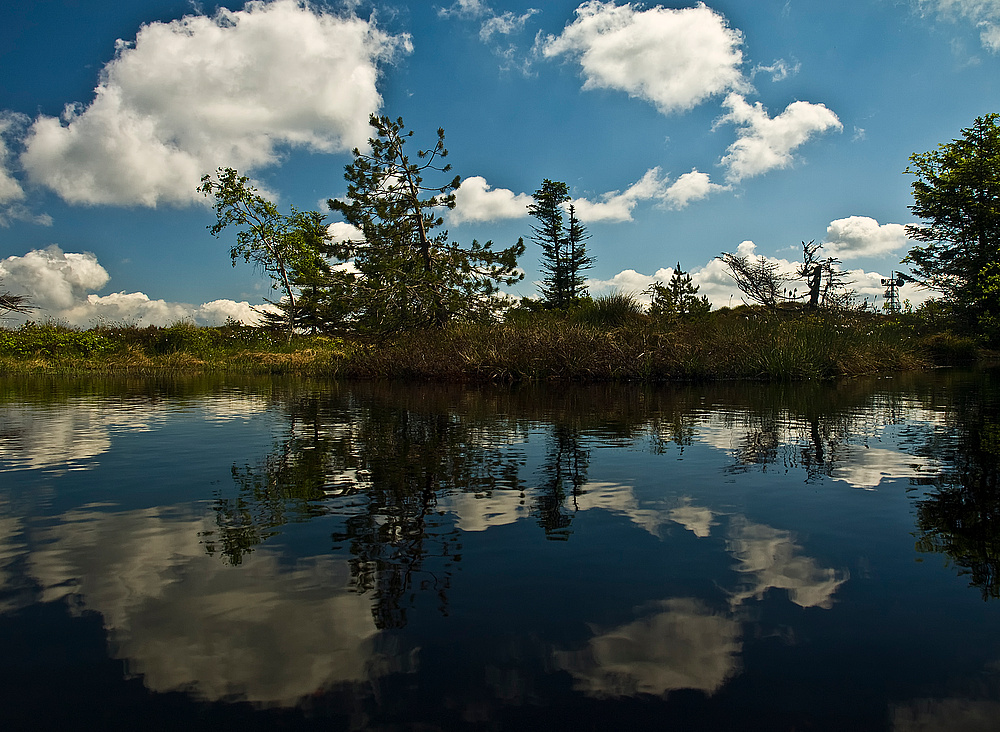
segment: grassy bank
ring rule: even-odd
[[[0,330],[0,368],[5,373],[70,373],[147,374],[176,372],[282,374],[375,379],[424,379],[482,381],[568,380],[585,381],[654,381],[704,379],[820,379],[923,368],[940,362],[974,356],[973,344],[944,333],[922,333],[916,322],[868,314],[846,313],[769,315],[744,309],[725,309],[693,322],[656,322],[638,313],[609,323],[596,318],[568,318],[542,313],[504,323],[455,325],[444,330],[409,332],[381,338],[298,336],[289,344],[281,334],[239,325],[203,329],[183,322],[166,328],[109,327],[80,331],[52,324],[30,324],[16,330]]]

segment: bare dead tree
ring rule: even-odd
[[[807,287],[808,307],[812,309],[831,306],[842,298],[842,292],[850,283],[847,279],[847,273],[840,269],[841,259],[832,256],[821,259],[822,244],[817,244],[813,240],[807,243],[803,241],[803,260],[796,271],[796,276],[806,281]]]

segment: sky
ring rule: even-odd
[[[435,2],[223,2],[67,0],[3,1],[0,34],[0,274],[1,289],[30,296],[42,316],[85,327],[101,323],[169,324],[183,319],[214,326],[232,317],[252,323],[257,305],[278,297],[265,276],[228,255],[236,234],[210,235],[215,213],[197,188],[203,175],[234,166],[283,209],[326,210],[326,200],[346,194],[343,172],[355,147],[366,148],[371,113],[404,118],[415,148],[432,147],[442,126],[453,171],[464,179],[445,224],[453,241],[490,240],[503,248],[525,236],[524,281],[508,290],[515,296],[537,296],[540,247],[531,241],[530,195],[547,179],[567,182],[596,262],[588,273],[590,293],[640,292],[680,265],[716,306],[738,305],[741,297],[717,256],[727,251],[767,257],[789,270],[801,256],[801,242],[814,240],[843,262],[859,298],[882,301],[880,279],[897,270],[910,245],[904,227],[914,220],[907,158],[955,138],[978,117],[1000,109],[1000,0],[716,0],[710,3],[528,2],[465,0]],[[931,294],[907,284],[900,295],[917,305]],[[348,235],[335,213],[328,212],[332,235]]]

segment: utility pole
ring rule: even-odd
[[[898,289],[903,286],[905,280],[902,274],[893,270],[890,278],[881,278],[881,284],[886,288],[884,293],[885,301],[884,308],[892,315],[897,314],[901,311]]]

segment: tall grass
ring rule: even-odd
[[[0,330],[0,366],[5,372],[86,371],[109,373],[216,372],[313,375],[330,377],[496,381],[646,381],[728,379],[822,379],[919,368],[930,363],[918,340],[905,329],[882,317],[829,314],[770,317],[748,311],[720,311],[694,322],[656,322],[640,312],[630,296],[602,297],[570,313],[541,313],[504,323],[454,325],[443,330],[407,332],[378,340],[298,336],[288,345],[283,335],[232,324],[219,328],[200,328],[184,322],[165,328],[108,327],[82,331],[51,325],[29,325],[15,331]]]
[[[642,320],[611,329],[582,322],[547,318],[486,326],[455,326],[443,332],[409,333],[376,347],[360,350],[345,365],[345,374],[369,377],[503,380],[658,381],[682,379],[819,379],[918,368],[927,364],[912,339],[874,322],[854,323],[825,318],[797,321],[768,320],[755,317],[717,317],[666,328]]]

